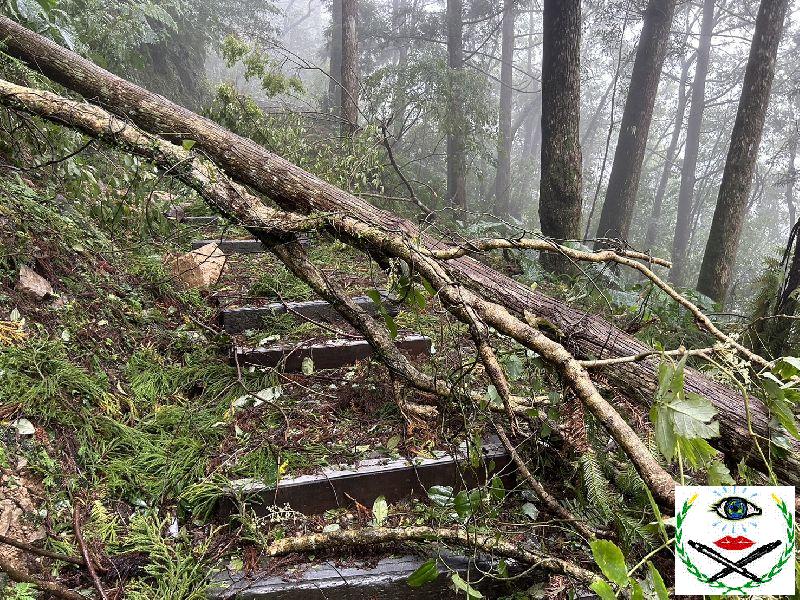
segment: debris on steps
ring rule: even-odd
[[[505,448],[496,437],[490,437],[482,445],[477,469],[473,467],[467,446],[462,443],[454,454],[434,450],[432,458],[395,459],[379,458],[363,460],[354,465],[341,465],[324,469],[320,474],[282,478],[275,487],[251,480],[232,481],[231,496],[220,501],[218,508],[220,514],[227,516],[238,511],[235,499],[240,498],[259,516],[266,514],[271,506],[288,506],[293,510],[306,515],[321,514],[328,510],[350,506],[355,502],[369,507],[381,495],[390,503],[412,497],[425,498],[429,489],[434,486],[449,486],[456,490],[475,487],[495,475],[503,479],[505,489],[515,488],[513,463]]]
[[[337,600],[369,600],[379,598],[383,600],[454,600],[464,597],[464,593],[453,591],[449,574],[457,573],[465,578],[468,572],[475,572],[479,569],[488,573],[492,568],[491,558],[479,555],[477,562],[442,550],[435,556],[426,557],[405,555],[384,557],[375,562],[374,558],[367,564],[342,565],[342,560],[331,560],[312,565],[305,564],[299,565],[305,571],[278,575],[261,572],[250,578],[239,572],[223,574],[216,579],[217,586],[208,593],[210,600],[219,600],[235,598],[239,600],[325,600],[333,598]],[[429,559],[437,559],[440,576],[434,581],[417,588],[409,587],[407,579]],[[486,598],[496,598],[507,594],[504,583],[485,577],[483,583],[475,586]]]
[[[221,275],[225,265],[226,255],[220,248],[217,242],[212,241],[187,253],[180,255],[168,255],[165,259],[165,264],[170,270],[173,277],[188,289],[205,289],[217,282]]]
[[[326,301],[320,300],[301,302],[281,302],[271,303],[262,307],[254,307],[250,306],[223,310],[220,315],[220,324],[227,334],[237,334],[249,330],[256,330],[263,327],[265,318],[283,314],[295,315],[311,321],[330,323],[342,323],[342,317],[336,309]],[[380,308],[367,296],[357,296],[352,299],[358,306],[374,316],[379,316]],[[398,307],[387,302],[383,306],[388,313],[394,317],[399,313]]]
[[[313,361],[314,370],[335,369],[353,364],[372,355],[373,351],[372,347],[365,339],[335,339],[329,341],[313,343],[287,344],[278,344],[270,346],[261,346],[253,348],[241,346],[234,347],[233,361],[241,365],[255,365],[265,367],[281,367],[286,372],[303,372],[304,361],[308,365],[307,359]],[[427,356],[431,355],[432,345],[431,337],[419,335],[408,335],[395,340],[399,349],[413,356],[423,354]]]
[[[48,280],[41,276],[28,266],[22,265],[19,272],[19,278],[15,288],[22,293],[32,298],[40,301],[49,296],[54,295],[54,291],[52,286]]]

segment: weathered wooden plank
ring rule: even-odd
[[[313,359],[315,370],[334,369],[353,364],[357,361],[367,358],[373,353],[373,349],[366,340],[360,339],[351,340],[345,339],[337,339],[319,343],[290,345],[282,344],[252,348],[240,346],[234,348],[234,361],[243,364],[271,367],[282,367],[285,372],[301,372],[303,360],[308,357]],[[430,355],[432,342],[429,337],[418,335],[410,335],[396,340],[397,346],[406,353],[413,355],[423,354]]]
[[[326,561],[312,565],[301,565],[302,571],[295,574],[272,575],[258,574],[249,579],[239,572],[222,574],[216,578],[216,584],[208,594],[209,599],[219,600],[235,598],[239,600],[422,600],[454,600],[465,597],[458,594],[451,588],[449,573],[457,572],[466,577],[467,572],[477,573],[479,568],[484,572],[490,568],[492,563],[489,557],[479,557],[477,566],[473,559],[443,551],[429,557],[413,556],[390,556],[382,558],[375,564],[346,566],[334,561]],[[407,583],[407,578],[429,558],[436,558],[439,562],[440,575],[435,581],[418,588],[411,588]],[[485,578],[478,588],[487,598],[497,598],[508,592],[503,583]]]
[[[263,326],[265,318],[287,313],[312,320],[330,323],[341,323],[342,319],[338,311],[330,304],[323,300],[304,302],[281,302],[273,303],[260,307],[243,307],[223,310],[220,314],[220,324],[227,333],[232,334],[240,333],[248,329],[259,329]],[[356,304],[371,314],[378,315],[380,311],[373,301],[369,297],[363,296],[352,298]],[[387,302],[383,306],[393,317],[399,313],[399,308]]]
[[[267,507],[288,505],[293,509],[304,514],[319,514],[334,508],[352,506],[353,500],[370,507],[378,496],[384,496],[390,503],[411,497],[425,498],[429,488],[435,485],[452,486],[455,490],[469,488],[485,481],[487,474],[503,477],[506,489],[514,488],[514,469],[509,455],[496,438],[491,438],[483,443],[481,464],[476,470],[468,463],[468,451],[463,443],[455,454],[436,452],[434,458],[398,459],[366,459],[355,465],[330,467],[318,474],[284,478],[274,487],[255,480],[239,480],[232,483],[231,496],[220,501],[219,510],[224,516],[238,510],[234,498],[245,498],[245,502],[259,515],[267,514]]]
[[[192,241],[192,251],[215,241],[226,255],[236,254],[246,254],[265,253],[267,251],[259,240],[255,239],[216,239],[196,240]],[[298,236],[298,241],[304,246],[309,246],[311,242],[307,236]]]

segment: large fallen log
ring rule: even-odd
[[[263,193],[284,209],[306,213],[335,213],[349,216],[396,235],[400,234],[430,248],[447,248],[447,243],[423,232],[411,222],[382,210],[306,172],[250,140],[240,137],[209,120],[114,75],[70,51],[4,17],[0,17],[0,38],[6,46],[6,52],[93,102],[129,119],[145,130],[176,141],[190,139],[235,179]],[[597,316],[576,309],[529,288],[468,256],[450,261],[450,268],[460,280],[488,300],[501,304],[519,316],[528,312],[547,319],[564,333],[566,345],[577,354],[594,358],[606,358],[639,354],[653,350]],[[770,437],[770,415],[764,403],[753,397],[746,400],[742,394],[691,369],[686,369],[685,389],[708,398],[718,410],[721,436],[714,444],[736,461],[744,459],[757,468],[763,468],[745,419],[747,401],[753,432],[764,440]],[[607,365],[603,371],[607,382],[644,406],[648,406],[656,389],[658,356],[640,361]],[[792,452],[772,465],[780,480],[789,484],[800,484],[800,443],[793,442]]]

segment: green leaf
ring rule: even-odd
[[[622,587],[626,586],[628,582],[627,569],[623,553],[620,548],[610,541],[604,540],[595,540],[590,543],[592,553],[596,563],[607,578]]]
[[[182,146],[184,150],[189,151],[193,148],[196,143],[196,141],[191,139],[186,139],[182,141]]]
[[[451,486],[432,486],[428,491],[428,496],[434,505],[441,507],[449,507],[453,505],[454,498],[453,489]]]
[[[644,593],[642,588],[640,584],[635,580],[631,578],[629,582],[632,589],[631,600],[644,600]]]
[[[307,356],[307,357],[303,358],[301,365],[301,369],[303,374],[308,376],[314,374],[314,362],[312,358]]]
[[[524,515],[525,515],[529,518],[534,521],[538,518],[539,512],[538,508],[533,504],[529,502],[523,504],[521,509]]]
[[[484,598],[483,594],[479,591],[475,589],[467,582],[457,573],[453,573],[451,577],[452,582],[456,589],[462,591],[466,593],[468,598]]]
[[[520,357],[514,353],[505,357],[503,362],[507,376],[512,382],[520,378],[524,372],[524,366]]]
[[[507,564],[504,559],[499,559],[497,566],[497,571],[498,575],[502,578],[509,578],[509,572]]]
[[[800,375],[800,358],[789,356],[787,357],[781,357],[776,363],[772,370],[774,372],[783,379],[787,380],[794,376]]]
[[[591,584],[590,587],[602,600],[617,600],[613,590],[609,584],[606,581],[598,579]]]
[[[388,516],[388,505],[384,496],[380,496],[374,501],[372,510],[375,527],[380,527],[386,520]]]
[[[718,460],[712,460],[708,465],[708,479],[707,484],[710,486],[732,485],[736,482],[732,477],[729,470],[724,463]]]
[[[499,476],[494,476],[490,481],[489,487],[489,491],[491,498],[499,502],[501,502],[506,497],[506,491],[502,480]]]
[[[454,501],[454,508],[456,512],[461,519],[464,519],[471,515],[480,504],[481,494],[480,490],[466,491],[462,491],[457,494]]]
[[[439,574],[436,559],[432,559],[425,562],[410,575],[407,580],[408,585],[413,588],[418,588],[437,579]]]
[[[661,575],[652,562],[648,560],[647,564],[653,583],[653,587],[658,600],[669,600],[669,594],[665,584]]]
[[[674,425],[674,433],[688,439],[698,438],[707,439],[719,436],[719,424],[711,421],[717,413],[710,401],[697,394],[689,393],[683,398],[669,403],[668,408],[672,411],[671,418]]]
[[[670,462],[674,459],[677,441],[674,431],[670,417],[671,413],[668,408],[661,404],[654,404],[650,412],[650,417],[655,427],[655,437],[660,453]]]

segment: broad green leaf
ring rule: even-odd
[[[602,600],[617,600],[616,596],[612,588],[606,581],[598,579],[591,584],[590,587]]]
[[[661,575],[652,562],[648,561],[647,565],[653,582],[653,587],[658,599],[659,600],[669,600],[669,594],[665,584]]]
[[[483,594],[479,591],[475,589],[457,573],[453,573],[451,577],[452,582],[456,589],[462,591],[466,593],[468,598],[484,598]]]
[[[686,464],[692,468],[700,468],[704,467],[713,459],[717,456],[717,452],[706,440],[699,438],[689,439],[682,437],[678,437],[677,439],[685,465]]]
[[[671,412],[670,416],[674,426],[674,433],[688,439],[698,438],[707,439],[719,436],[719,424],[711,421],[717,412],[708,400],[694,393],[689,393],[682,399],[671,402],[667,407]]]
[[[384,496],[380,496],[374,501],[372,509],[374,524],[376,527],[380,527],[386,520],[388,516],[388,505]]]
[[[464,519],[473,514],[480,504],[481,500],[481,490],[476,489],[469,491],[461,491],[456,495],[453,506],[456,512],[461,519]]]
[[[494,476],[490,481],[489,487],[489,491],[491,498],[499,502],[503,500],[506,495],[506,491],[502,480],[499,476]]]
[[[593,556],[597,564],[603,573],[607,578],[621,587],[625,587],[628,583],[627,568],[623,554],[620,548],[610,541],[606,540],[595,540],[590,543]]]
[[[631,600],[644,600],[644,593],[642,588],[638,581],[631,578],[629,581],[631,588]]]
[[[408,577],[407,582],[410,587],[417,588],[425,584],[436,580],[439,574],[436,559],[432,559],[425,562],[419,567]]]
[[[302,359],[301,368],[303,374],[308,376],[314,374],[314,360],[308,356]]]
[[[428,496],[434,505],[441,507],[449,507],[453,505],[454,497],[453,488],[450,486],[432,486],[428,491]]]
[[[671,419],[671,411],[662,404],[657,403],[651,408],[650,417],[655,427],[655,436],[660,453],[670,462],[674,459],[677,442]]]
[[[196,143],[196,141],[191,139],[186,139],[182,141],[182,146],[184,150],[189,151],[193,148]]]
[[[398,447],[402,440],[400,436],[395,435],[395,436],[390,437],[386,444],[386,448],[390,450],[394,450]]]
[[[534,521],[538,518],[539,512],[538,508],[533,504],[529,502],[523,504],[521,509],[524,515],[525,515],[529,518]]]
[[[499,559],[497,566],[497,571],[498,575],[502,578],[508,578],[509,574],[508,565],[504,559]]]
[[[785,380],[787,380],[794,376],[800,375],[800,358],[796,357],[789,356],[785,357],[781,357],[776,363],[772,370]]]
[[[522,361],[519,356],[515,354],[511,354],[504,358],[503,362],[507,376],[512,381],[517,380],[524,372],[524,366]]]
[[[708,465],[708,485],[710,486],[733,485],[735,482],[731,475],[729,470],[724,463],[718,460],[712,460]]]

